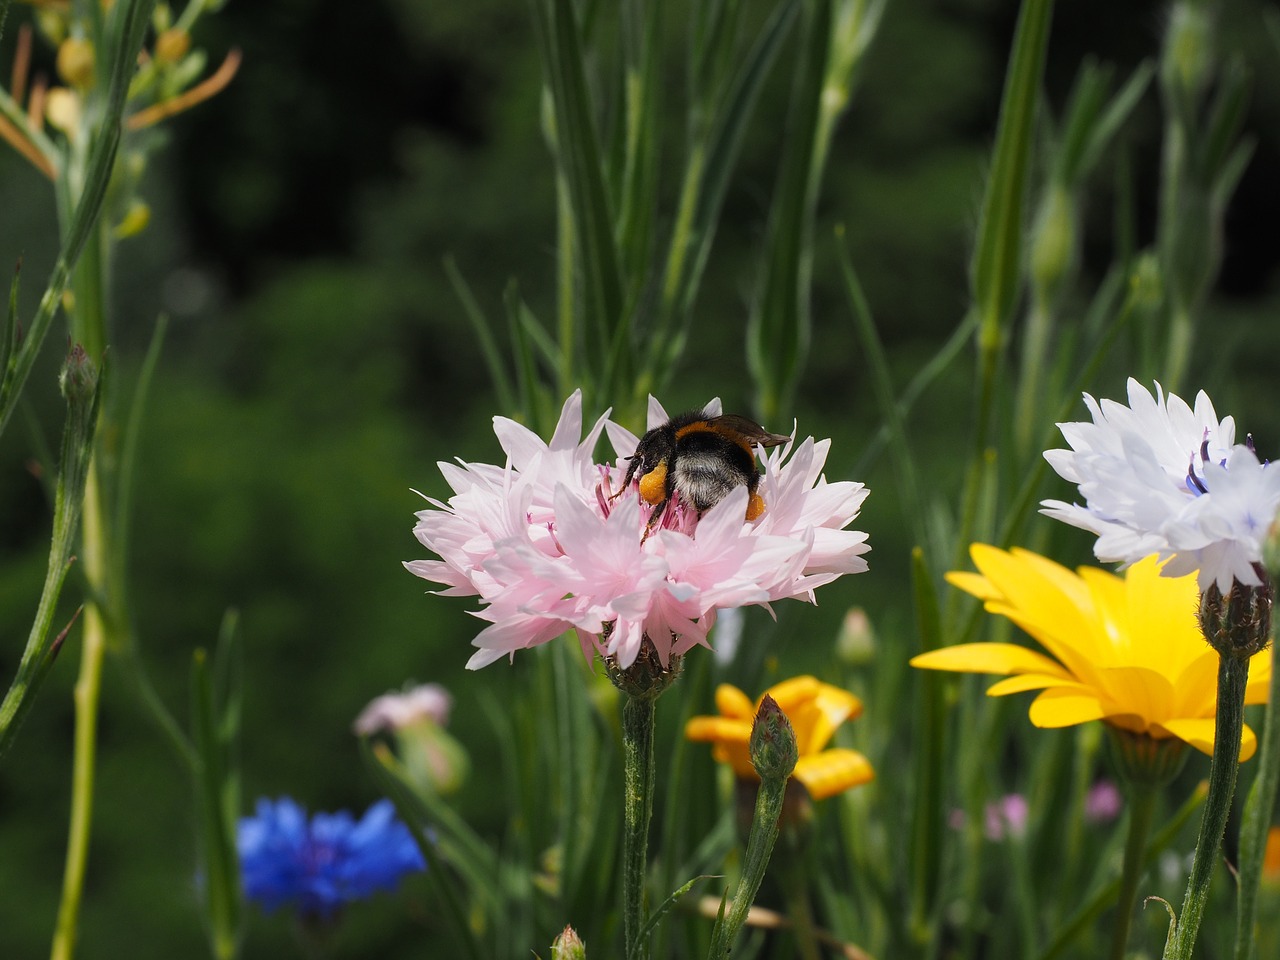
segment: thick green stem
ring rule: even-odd
[[[1220,657],[1215,738],[1209,778],[1209,790],[1183,905],[1165,947],[1164,960],[1190,960],[1198,931],[1208,898],[1209,886],[1230,809],[1238,771],[1243,718],[1243,704],[1248,674],[1248,659],[1234,656],[1228,653]]]
[[[627,695],[624,703],[623,714],[624,789],[623,885],[623,923],[626,958],[645,958],[648,953],[646,945],[641,942],[647,914],[645,903],[648,835],[653,806],[654,776],[654,733],[655,699],[651,697]]]
[[[1150,783],[1134,782],[1129,784],[1128,792],[1129,806],[1129,821],[1111,950],[1109,955],[1112,960],[1123,960],[1135,904],[1138,886],[1144,867],[1144,853],[1158,795],[1157,785]]]

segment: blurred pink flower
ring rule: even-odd
[[[987,804],[984,810],[983,835],[992,842],[998,842],[1007,838],[1014,839],[1022,837],[1025,833],[1029,814],[1029,808],[1026,800],[1021,794],[1007,794]],[[963,830],[967,821],[965,812],[961,809],[952,809],[947,819],[949,827],[954,830]]]
[[[428,719],[441,727],[446,725],[452,704],[452,696],[439,684],[427,683],[403,692],[388,693],[375,698],[363,709],[354,722],[353,729],[357,735],[366,736],[384,729],[396,731]]]
[[[985,810],[984,833],[989,840],[998,841],[1008,838],[1014,839],[1022,837],[1026,831],[1029,809],[1026,799],[1021,794],[1008,794],[987,805]]]
[[[1094,823],[1104,823],[1117,819],[1123,808],[1123,798],[1121,792],[1115,783],[1109,780],[1102,780],[1092,786],[1085,797],[1084,810],[1085,819]]]
[[[813,590],[841,575],[866,571],[867,534],[845,528],[855,519],[868,492],[863,484],[849,481],[827,482],[822,473],[830,441],[791,442],[769,452],[758,489],[768,508],[755,522],[745,522],[747,491],[742,486],[700,517],[674,499],[650,537],[643,536],[652,509],[634,489],[614,491],[639,438],[602,416],[582,440],[581,391],[566,400],[550,444],[511,420],[495,418],[495,432],[507,457],[507,464],[439,464],[454,493],[447,503],[426,497],[431,508],[419,512],[414,535],[441,559],[412,560],[404,565],[415,575],[445,586],[442,595],[479,596],[482,606],[474,615],[489,623],[472,642],[478,649],[467,664],[473,670],[574,629],[587,656],[597,650],[625,668],[632,664],[646,635],[664,662],[706,641],[718,610],[794,597],[814,602]],[[620,460],[611,465],[593,463],[592,451],[605,428]],[[668,420],[665,410],[650,398],[649,427]],[[719,414],[718,400],[707,406],[707,416]]]

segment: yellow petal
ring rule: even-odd
[[[990,583],[986,578],[980,574],[966,571],[952,571],[945,574],[946,581],[983,601],[999,599],[1001,595]]]
[[[1131,713],[1143,718],[1145,723],[1162,722],[1168,718],[1176,715],[1174,708],[1175,694],[1172,683],[1155,668],[1146,666],[1118,666],[1099,671],[1105,697],[1110,713]]]
[[[867,783],[874,778],[874,772],[867,758],[857,751],[846,749],[833,749],[800,758],[792,776],[803,784],[814,800],[820,800],[851,788]]]
[[[1030,673],[1014,675],[998,682],[987,690],[987,695],[994,697],[1047,688],[1066,685],[1074,688],[1079,686],[1077,681],[1040,673]]]
[[[1090,654],[1098,632],[1095,612],[1089,591],[1080,577],[1049,559],[1024,550],[1006,552],[983,544],[973,544],[971,553],[980,570],[1000,593],[1003,599],[987,602],[988,611],[1011,619],[1037,640],[1073,674],[1082,679],[1089,679],[1095,658]]]
[[[909,661],[910,665],[921,668],[966,672],[1001,674],[1038,673],[1070,679],[1070,674],[1058,663],[1040,653],[1018,645],[1005,643],[969,643],[939,649],[915,656]]]
[[[1251,704],[1268,703],[1271,673],[1273,667],[1272,648],[1268,648],[1257,654],[1250,660],[1249,675],[1246,687],[1245,704]]]
[[[1107,713],[1097,696],[1084,686],[1064,687],[1045,689],[1032,703],[1029,711],[1031,722],[1036,726],[1044,728],[1059,728],[1105,718]]]
[[[722,716],[749,720],[754,714],[754,708],[752,703],[745,693],[735,686],[728,684],[720,684],[716,690],[715,697],[717,709]]]
[[[1220,656],[1201,636],[1200,641],[1203,648],[1197,656],[1193,657],[1173,680],[1173,686],[1176,692],[1176,706],[1171,716],[1192,717],[1211,717],[1215,714],[1217,674]]]
[[[1165,730],[1204,753],[1212,755],[1214,742],[1216,722],[1211,718],[1188,718],[1167,721],[1161,725]],[[1246,723],[1243,728],[1240,756],[1240,763],[1248,760],[1255,753],[1257,744],[1256,735]]]
[[[751,726],[750,722],[725,717],[711,716],[694,716],[688,721],[685,728],[686,739],[697,742],[748,742]]]
[[[813,699],[817,694],[818,690],[821,685],[817,678],[809,675],[802,675],[787,679],[769,688],[766,693],[773,698],[780,708],[786,713]],[[763,694],[756,704],[756,710],[763,698]]]
[[[861,700],[852,693],[829,684],[819,684],[816,694],[811,702],[804,708],[803,734],[800,727],[796,728],[800,756],[818,753],[826,746],[839,726],[847,720],[854,719],[861,715],[863,708]]]

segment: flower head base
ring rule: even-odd
[[[867,758],[857,751],[843,748],[824,749],[838,728],[845,720],[854,719],[862,713],[862,703],[856,696],[837,687],[822,683],[812,676],[800,676],[782,682],[770,688],[755,705],[739,688],[724,683],[715,691],[719,716],[692,717],[684,729],[688,740],[713,743],[713,755],[717,761],[730,765],[738,779],[753,782],[759,779],[751,758],[749,747],[754,719],[766,696],[771,698],[789,722],[794,732],[798,756],[791,779],[802,784],[814,800],[820,800],[871,781],[875,775]]]
[[[1058,728],[1100,719],[1119,729],[1157,739],[1177,738],[1208,754],[1214,742],[1218,655],[1201,636],[1196,615],[1199,592],[1194,574],[1165,577],[1155,556],[1142,559],[1128,568],[1123,579],[1102,569],[1083,567],[1076,574],[1046,558],[1024,550],[1005,551],[977,543],[970,550],[980,573],[952,572],[948,581],[985,601],[987,611],[1007,617],[1041,643],[1049,656],[1019,645],[1004,643],[973,643],[932,651],[911,659],[913,667],[1009,675],[987,692],[992,697],[1033,690],[1040,691],[1029,712],[1035,726]],[[1266,703],[1272,663],[1270,651],[1263,651],[1252,660],[1245,703]],[[1245,726],[1240,760],[1250,758],[1256,747],[1256,736]]]
[[[1063,478],[1078,485],[1086,506],[1046,499],[1042,513],[1098,534],[1095,552],[1100,561],[1131,564],[1153,553],[1166,561],[1165,576],[1181,576],[1198,570],[1201,591],[1214,582],[1225,596],[1234,580],[1251,587],[1260,584],[1258,565],[1267,533],[1280,508],[1280,472],[1259,461],[1251,443],[1235,443],[1235,423],[1230,416],[1219,421],[1208,396],[1200,391],[1192,408],[1174,394],[1165,395],[1157,382],[1155,396],[1132,378],[1128,382],[1128,405],[1084,395],[1093,421],[1058,424],[1071,450],[1049,450],[1044,457]]]
[[[396,817],[390,800],[375,802],[358,822],[346,812],[314,815],[309,821],[304,810],[289,797],[275,801],[259,799],[254,816],[240,819],[237,839],[245,896],[270,911],[291,903],[303,917],[329,918],[348,902],[369,897],[376,891],[394,889],[403,875],[425,869],[423,857],[406,827]]]
[[[1268,578],[1263,573],[1257,586],[1246,586],[1238,582],[1233,583],[1225,597],[1216,583],[1210,585],[1201,598],[1199,617],[1202,632],[1209,644],[1222,655],[1247,660],[1267,646],[1270,642],[1272,593]]]
[[[766,458],[757,491],[768,506],[763,516],[747,522],[748,489],[740,486],[700,516],[673,499],[650,530],[652,507],[636,487],[615,491],[639,439],[601,416],[582,439],[582,397],[577,391],[565,403],[549,444],[516,422],[495,417],[494,430],[507,456],[507,464],[439,464],[455,495],[420,512],[414,535],[441,559],[405,563],[413,574],[445,586],[444,595],[478,596],[483,606],[475,615],[489,624],[477,637],[469,668],[478,668],[574,629],[587,656],[598,651],[624,671],[635,662],[647,637],[663,667],[706,639],[719,609],[769,603],[789,597],[813,600],[813,589],[842,575],[865,571],[866,533],[844,529],[857,515],[868,490],[859,482],[827,482],[821,474],[830,442],[808,439],[773,449]],[[595,464],[591,453],[605,428],[619,458],[615,464]],[[659,404],[650,401],[650,426],[668,419]],[[705,412],[720,413],[715,402]]]

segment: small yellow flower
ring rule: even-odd
[[[69,37],[60,44],[56,56],[56,66],[58,74],[68,85],[80,90],[85,90],[93,85],[95,73],[95,54],[92,42],[78,37]]]
[[[1033,690],[1041,691],[1030,707],[1031,723],[1044,728],[1064,727],[1099,719],[1124,730],[1158,739],[1177,738],[1210,755],[1214,741],[1218,655],[1200,633],[1197,616],[1199,590],[1195,573],[1180,577],[1164,577],[1154,556],[1131,565],[1122,577],[1098,568],[1081,567],[1076,574],[1040,555],[1016,548],[1010,552],[975,543],[970,551],[980,573],[951,572],[947,580],[984,601],[987,611],[1007,617],[1037,640],[1050,656],[1010,643],[967,643],[913,657],[911,665],[929,669],[1009,675],[987,691],[992,697]],[[1272,664],[1270,649],[1252,657],[1245,703],[1266,703]],[[1256,750],[1256,735],[1245,725],[1240,758],[1246,761]]]
[[[842,722],[859,717],[863,709],[861,701],[851,693],[821,682],[811,676],[799,676],[779,683],[766,691],[777,703],[791,723],[796,735],[800,758],[791,777],[803,785],[815,801],[872,781],[875,774],[869,762],[860,752],[843,748],[823,749]],[[748,743],[753,719],[764,695],[753,704],[742,690],[724,683],[716,690],[716,705],[720,715],[692,717],[684,732],[690,741],[713,743],[713,755],[717,761],[729,764],[739,779],[758,780],[748,754]]]

